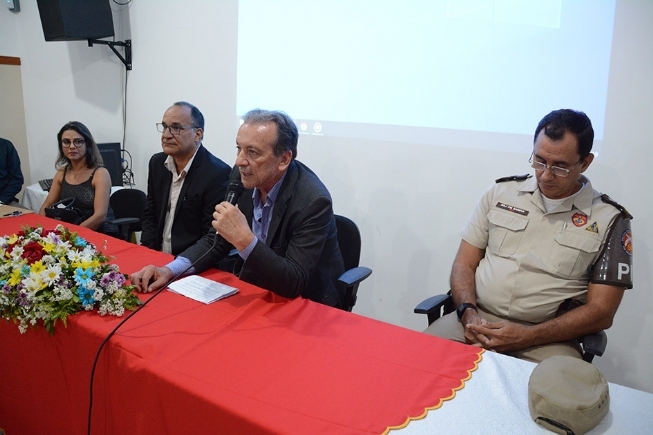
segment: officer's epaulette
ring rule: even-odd
[[[621,205],[615,201],[606,194],[602,194],[601,197],[602,201],[604,202],[612,205],[619,210],[620,210],[626,219],[633,219],[633,216]]]
[[[499,178],[494,181],[498,183],[510,181],[523,181],[531,177],[531,175],[529,174],[526,174],[522,175],[516,175]]]

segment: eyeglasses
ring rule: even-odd
[[[82,138],[77,138],[73,140],[67,139],[62,139],[61,142],[62,147],[66,148],[70,148],[72,146],[76,148],[78,148],[84,145],[86,141]]]
[[[157,123],[157,125],[156,123],[157,129],[160,133],[164,133],[167,128],[173,136],[177,136],[179,135],[185,130],[193,128],[194,129],[199,127],[193,126],[169,126],[164,123]]]
[[[544,172],[548,167],[554,175],[560,177],[567,177],[572,170],[584,159],[582,158],[573,166],[569,169],[556,166],[548,166],[544,163],[536,161],[533,161],[533,153],[529,159],[529,164],[530,162],[532,168],[539,172]]]

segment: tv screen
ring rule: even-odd
[[[112,186],[123,186],[123,172],[121,150],[121,143],[98,143],[97,145],[103,160],[103,163],[109,172],[112,180]]]

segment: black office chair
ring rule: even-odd
[[[113,193],[110,197],[110,204],[114,213],[115,219],[109,222],[118,226],[119,230],[119,235],[123,240],[136,242],[133,239],[133,232],[142,231],[142,222],[144,215],[147,200],[146,195],[143,191],[131,188],[123,188]]]
[[[360,282],[370,276],[372,272],[370,268],[359,266],[361,246],[361,239],[359,229],[353,221],[343,216],[335,215],[337,231],[337,238],[346,271],[338,278],[338,282],[345,288],[345,297],[343,303],[343,309],[351,312],[357,300],[357,293]]]
[[[448,314],[455,311],[453,299],[449,293],[432,296],[426,299],[417,305],[414,310],[414,313],[427,315],[429,325],[443,315]],[[607,336],[604,330],[599,332],[582,337],[578,339],[583,351],[583,359],[590,364],[595,356],[602,356],[607,346]]]

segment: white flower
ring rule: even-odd
[[[94,246],[90,244],[89,244],[83,249],[82,253],[83,257],[88,260],[92,260],[94,256],[95,256],[97,252]]]
[[[11,257],[12,261],[20,261],[21,259],[21,257],[24,251],[22,246],[18,246],[14,248],[11,253]]]
[[[53,291],[55,300],[60,301],[67,301],[73,298],[73,293],[69,288],[63,287],[56,287]]]
[[[96,300],[102,300],[104,297],[105,292],[104,291],[100,286],[96,287],[94,291],[93,298]],[[88,285],[87,288],[91,289],[90,285],[89,287]]]
[[[42,274],[42,279],[48,286],[53,285],[58,281],[61,276],[61,266],[58,264],[53,264],[48,266],[48,267]]]
[[[68,251],[66,256],[67,256],[71,263],[75,263],[76,262],[80,263],[83,261],[83,257],[82,252],[78,251],[77,251],[72,250]]]
[[[30,293],[34,293],[43,288],[44,286],[43,280],[41,278],[38,274],[32,274],[26,278],[22,281],[25,287]]]

